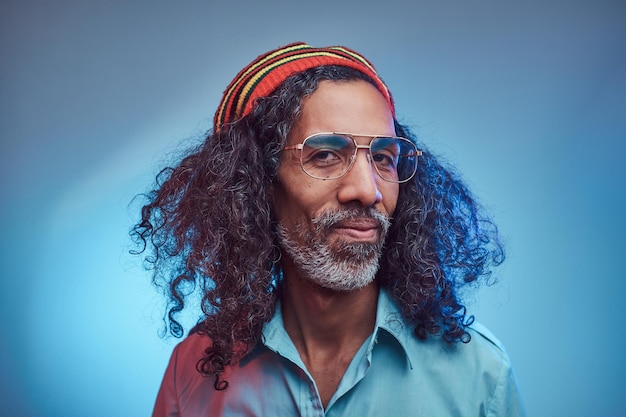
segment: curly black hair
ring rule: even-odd
[[[290,130],[300,113],[302,98],[313,93],[321,80],[340,82],[359,80],[373,83],[368,77],[357,71],[342,66],[321,66],[293,75],[284,82],[269,96],[259,99],[249,115],[216,131],[209,131],[203,143],[190,151],[173,167],[164,168],[158,175],[155,188],[144,196],[146,200],[141,212],[141,221],[132,228],[131,235],[138,247],[134,254],[147,253],[145,260],[153,272],[153,283],[163,289],[169,301],[165,321],[171,334],[182,338],[184,330],[177,319],[193,292],[200,291],[202,316],[194,331],[207,335],[211,342],[197,365],[198,372],[215,378],[215,389],[225,389],[229,383],[220,378],[226,366],[236,363],[258,343],[264,325],[273,316],[281,287],[280,252],[269,191],[278,174],[280,154]],[[490,276],[492,267],[503,262],[504,253],[496,227],[455,172],[426,149],[406,127],[395,121],[396,134],[413,140],[424,153],[419,160],[417,173],[411,181],[401,184],[398,201],[376,279],[380,287],[388,289],[399,305],[418,338],[425,339],[431,335],[439,335],[447,342],[468,342],[470,338],[466,328],[473,320],[460,300],[460,290],[468,284]]]

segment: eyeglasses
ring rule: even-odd
[[[311,135],[304,139],[302,143],[285,147],[283,150],[299,150],[301,167],[306,174],[317,179],[328,180],[342,178],[352,167],[356,159],[358,149],[369,149],[368,159],[383,180],[395,183],[402,183],[410,180],[416,172],[418,156],[422,154],[410,140],[401,137],[331,132],[324,132]],[[371,138],[369,145],[361,145],[356,142],[355,137]]]

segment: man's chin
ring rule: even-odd
[[[344,269],[342,274],[335,274],[331,277],[323,277],[318,274],[310,278],[312,283],[327,291],[338,292],[348,292],[360,290],[372,284],[375,280],[375,274],[370,273],[366,273],[361,269],[357,269],[353,270],[351,269]]]
[[[350,260],[363,262],[370,261],[379,257],[381,252],[382,245],[378,242],[364,242],[340,241],[329,245],[333,255],[342,261],[348,261]]]

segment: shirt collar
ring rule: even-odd
[[[368,355],[378,341],[381,329],[391,335],[396,342],[401,346],[411,368],[413,367],[411,362],[410,355],[408,355],[408,342],[412,336],[413,327],[403,318],[402,313],[396,302],[392,298],[390,294],[382,288],[379,293],[377,309],[376,323]]]
[[[378,297],[376,321],[374,331],[367,352],[368,357],[371,357],[371,353],[375,345],[379,340],[380,330],[384,331],[393,337],[393,338],[402,348],[412,369],[412,364],[408,352],[407,345],[409,340],[412,336],[412,328],[404,319],[400,310],[396,303],[391,297],[386,290],[381,289]],[[280,302],[277,302],[275,314],[269,322],[265,324],[262,334],[262,343],[271,350],[295,362],[300,362],[299,354],[285,330],[282,315]]]

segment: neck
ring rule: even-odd
[[[378,287],[375,282],[359,290],[343,292],[326,289],[296,274],[286,274],[284,282],[285,286],[281,303],[284,324],[289,335],[303,358],[313,355],[317,352],[337,352],[354,350],[354,353],[372,333],[375,325],[378,294]]]

